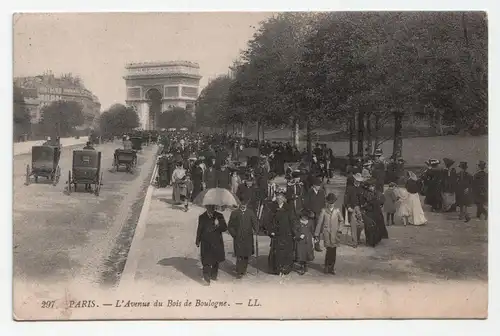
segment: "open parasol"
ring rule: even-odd
[[[223,188],[211,188],[203,191],[194,199],[193,204],[201,206],[211,205],[220,206],[239,206],[240,202],[234,194],[228,190]]]

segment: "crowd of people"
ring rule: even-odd
[[[482,207],[478,206],[478,212],[486,214],[485,190],[488,180],[481,171],[471,178],[463,172],[453,174],[445,169],[438,170],[435,160],[429,161],[429,168],[418,177],[412,171],[404,172],[404,159],[384,160],[379,149],[370,159],[354,161],[347,169],[347,181],[343,204],[337,206],[337,195],[327,192],[327,186],[334,173],[335,159],[332,150],[321,144],[315,146],[311,160],[307,160],[307,155],[288,143],[252,140],[218,134],[210,135],[183,133],[172,133],[161,137],[163,152],[158,161],[158,187],[173,186],[173,202],[184,205],[184,211],[189,211],[189,205],[203,189],[224,188],[236,195],[242,204],[232,211],[228,223],[217,206],[208,206],[199,219],[195,245],[200,246],[204,280],[208,283],[217,279],[218,266],[225,258],[222,233],[227,231],[233,238],[236,260],[236,276],[241,279],[246,273],[249,258],[255,253],[255,237],[264,234],[271,238],[268,260],[269,273],[284,276],[295,269],[300,274],[305,274],[316,252],[322,252],[321,241],[325,250],[324,273],[335,274],[336,253],[346,229],[347,243],[356,248],[364,239],[366,245],[374,247],[389,236],[386,225],[394,225],[398,218],[403,224],[422,225],[427,223],[420,201],[420,194],[426,195],[426,203],[432,204],[434,209],[450,203],[449,195],[452,191],[456,197],[455,206],[461,208],[461,215],[468,216],[463,207],[463,188],[468,182],[469,192],[481,197]],[[285,184],[277,185],[274,180],[278,176],[285,176]],[[256,149],[255,154],[251,156],[244,154],[251,148]],[[472,181],[477,179],[485,182],[472,185]]]

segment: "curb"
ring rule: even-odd
[[[146,194],[139,218],[136,226],[135,231],[124,268],[119,283],[118,287],[123,287],[134,283],[135,276],[141,254],[139,247],[145,232],[146,224],[149,210],[154,190],[153,182],[155,181],[158,167],[155,161],[155,166],[152,175]]]

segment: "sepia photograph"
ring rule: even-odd
[[[445,318],[484,319],[488,317],[488,19],[485,11],[240,12],[15,13],[12,17],[13,61],[12,264],[13,318],[18,321],[45,320],[366,319],[428,319]]]

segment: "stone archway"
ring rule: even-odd
[[[152,88],[147,91],[145,97],[148,102],[148,119],[147,117],[148,123],[147,128],[154,131],[157,127],[159,115],[160,115],[162,106],[162,99],[163,97],[161,93],[158,89]]]

